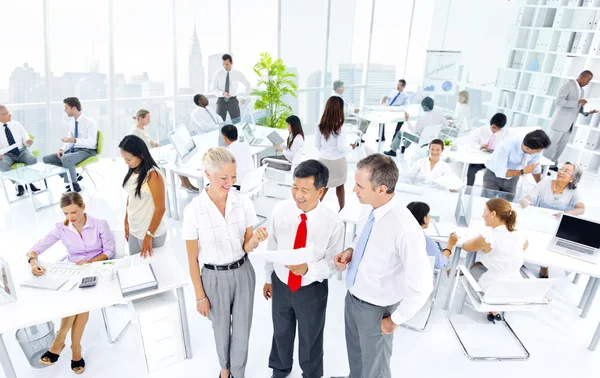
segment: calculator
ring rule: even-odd
[[[79,284],[79,288],[83,288],[92,287],[96,285],[98,280],[98,277],[96,276],[93,276],[89,277],[84,277],[82,280],[80,286]]]

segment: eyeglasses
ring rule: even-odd
[[[558,170],[564,173],[566,173],[573,176],[574,172],[572,172],[565,167],[562,167]]]

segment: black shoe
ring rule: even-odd
[[[385,142],[386,138],[385,140],[385,137],[381,139],[382,142]],[[377,140],[376,138],[376,141],[377,143],[381,141],[380,140],[379,137]]]
[[[83,180],[83,176],[79,174],[77,174],[77,178],[76,179],[79,183],[79,181]]]
[[[495,320],[498,321],[502,321],[504,320],[502,316],[503,315],[497,314],[495,316]]]
[[[24,187],[22,185],[18,185],[16,189],[17,189],[17,197],[20,197],[24,195],[25,191]]]
[[[365,141],[364,139],[363,139],[361,139],[361,143],[363,143],[364,145]]]
[[[394,157],[397,156],[396,152],[392,150],[388,151],[385,151],[384,154],[390,156]]]
[[[78,183],[74,183],[73,186],[74,191],[77,192],[81,192],[82,189]],[[67,186],[67,190],[66,191],[67,193],[72,191],[70,186]]]
[[[549,170],[557,172],[558,171],[558,167],[555,165],[552,166],[551,167],[550,165]]]
[[[492,314],[488,313],[487,315],[487,319],[490,323],[491,322],[495,324],[495,316]]]
[[[29,185],[31,191],[33,192],[37,192],[41,190],[32,184]]]
[[[406,147],[402,146],[401,149],[401,154],[404,154]]]

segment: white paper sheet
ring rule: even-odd
[[[252,256],[259,256],[264,258],[265,260],[286,265],[296,265],[316,261],[313,251],[314,251],[314,247],[307,247],[305,248],[286,250],[266,250],[258,249],[251,253]]]
[[[450,173],[442,176],[433,180],[434,183],[450,190],[456,190],[460,188],[466,184],[454,173]]]

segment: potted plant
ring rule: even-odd
[[[254,110],[265,110],[267,115],[257,120],[257,124],[273,128],[285,128],[285,119],[292,114],[292,108],[282,100],[287,94],[296,97],[297,86],[291,78],[297,75],[288,72],[286,66],[281,59],[274,60],[269,53],[264,52],[260,54],[260,58],[253,68],[254,71],[259,77],[257,88],[251,91],[251,95],[258,97],[254,104]]]

